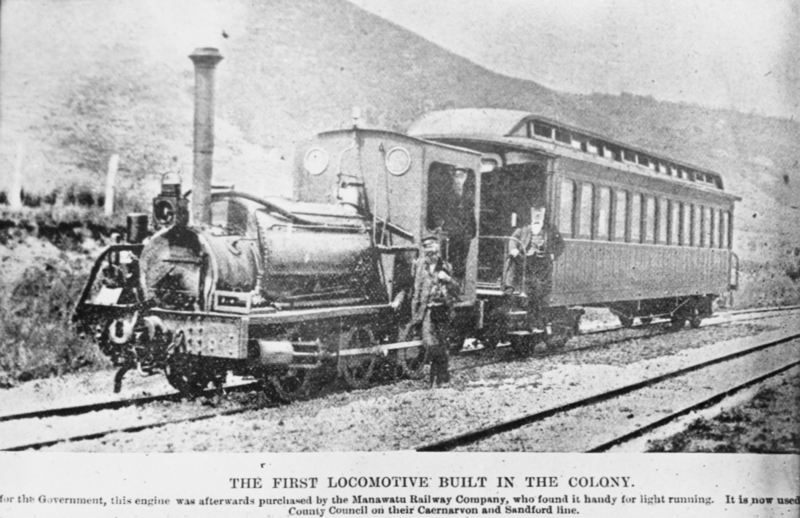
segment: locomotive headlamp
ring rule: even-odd
[[[329,159],[328,154],[323,148],[313,148],[306,153],[304,161],[304,165],[307,172],[312,175],[318,175],[324,172],[327,168]]]
[[[154,198],[153,203],[153,216],[155,224],[160,227],[164,227],[176,224],[188,225],[189,220],[188,200],[182,197],[180,176],[176,173],[167,173],[162,176],[161,191],[160,195]]]
[[[401,175],[407,172],[411,164],[411,160],[409,152],[405,148],[399,147],[395,147],[386,152],[385,163],[386,167],[389,172],[394,175],[397,176]]]

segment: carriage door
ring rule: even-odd
[[[546,186],[545,165],[529,162],[510,165],[481,174],[481,195],[479,263],[478,279],[479,287],[487,289],[502,289],[506,255],[510,238],[516,228],[530,224],[531,208],[535,203],[544,204],[545,200]]]

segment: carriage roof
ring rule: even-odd
[[[631,154],[638,157],[646,158],[648,163],[656,162],[689,171],[704,179],[704,186],[723,191],[723,182],[720,174],[643,148],[623,143],[602,135],[543,116],[524,111],[500,109],[477,109],[473,108],[436,111],[426,114],[412,124],[407,131],[410,135],[430,139],[459,139],[495,142],[502,145],[534,147],[538,144],[545,142],[550,146],[547,151],[558,153],[560,148],[576,151],[574,143],[590,143],[594,146],[603,146],[616,149],[621,154]],[[548,138],[538,136],[530,129],[531,123],[551,128],[565,136],[566,142],[555,137]],[[587,155],[586,148],[582,148]]]

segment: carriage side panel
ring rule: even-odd
[[[727,290],[730,267],[730,254],[729,250],[602,242],[567,239],[564,255],[554,264],[553,287],[550,305],[587,305],[610,301],[639,300],[721,293]]]

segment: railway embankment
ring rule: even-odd
[[[18,212],[0,211],[0,346],[0,388],[7,388],[26,381],[72,372],[107,367],[107,361],[89,341],[77,336],[70,325],[72,309],[82,289],[94,259],[107,242],[112,232],[121,232],[123,220],[105,217],[97,211],[74,206],[64,206],[56,208],[27,208]]]

